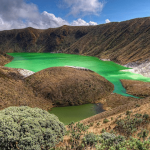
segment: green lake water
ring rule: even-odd
[[[84,67],[89,69],[99,74],[104,77],[112,83],[113,83],[115,88],[113,93],[117,93],[126,96],[132,96],[127,94],[126,95],[126,91],[122,86],[120,79],[125,79],[138,80],[148,82],[150,82],[150,78],[144,77],[141,75],[128,72],[124,72],[120,70],[128,69],[130,69],[122,66],[110,61],[102,61],[95,57],[68,54],[64,54],[58,53],[59,54],[51,53],[7,53],[10,55],[14,57],[13,61],[6,65],[5,64],[6,67],[17,68],[21,68],[33,71],[33,72],[37,72],[46,68],[60,66],[73,66]],[[89,104],[87,105],[77,106],[73,106],[61,108],[53,108],[51,112],[52,113],[56,114],[63,122],[67,124],[70,121],[78,121],[93,115],[96,114],[93,104]],[[90,110],[91,113],[86,113],[88,112],[84,110]],[[68,118],[67,116],[68,113]],[[70,113],[70,118],[69,116]]]

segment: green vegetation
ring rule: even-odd
[[[67,134],[70,138],[70,139],[68,143],[69,146],[63,147],[63,149],[74,150],[78,149],[81,150],[87,149],[104,150],[146,150],[150,149],[150,137],[148,137],[149,132],[148,130],[143,128],[143,127],[147,127],[150,118],[148,114],[143,114],[143,115],[138,113],[133,115],[131,111],[127,111],[126,113],[126,117],[122,119],[121,117],[124,115],[119,115],[118,117],[119,119],[113,121],[113,123],[116,123],[115,127],[110,132],[110,133],[103,129],[102,130],[101,134],[95,134],[91,132],[87,132],[88,127],[92,127],[90,122],[88,126],[87,124],[86,126],[79,122],[75,124],[76,123],[72,123],[68,125],[68,134]],[[108,122],[108,119],[104,118],[103,123],[104,123]],[[135,132],[134,136],[138,137],[136,138],[132,137],[132,134]],[[98,123],[100,122],[97,122],[96,127]]]
[[[83,145],[85,145],[92,146],[92,147],[101,141],[101,137],[98,135],[93,134],[95,133],[87,133],[82,139]]]
[[[78,122],[79,123],[75,124],[72,122],[72,123],[68,125],[69,129],[68,135],[70,136],[69,146],[58,148],[55,149],[58,150],[67,150],[65,149],[72,150],[82,150],[86,149],[105,150],[146,150],[150,149],[150,138],[147,138],[147,140],[142,141],[138,139],[132,137],[126,138],[125,136],[119,135],[112,133],[105,132],[99,135],[97,135],[93,133],[89,133],[87,132],[88,126],[84,126],[83,124]],[[144,133],[145,134],[140,134],[144,137],[146,136],[145,132],[147,132],[148,131],[144,130],[140,133]]]
[[[25,150],[48,150],[53,147],[58,143],[63,140],[63,136],[65,135],[65,131],[66,131],[64,124],[60,122],[56,116],[52,114],[49,114],[48,112],[38,108],[32,108],[25,106],[21,106],[23,107],[10,107],[0,111],[0,149],[5,150],[5,149],[9,150],[14,150],[18,149]]]
[[[73,122],[68,125],[68,126],[70,133],[69,131],[70,140],[69,144],[71,145],[71,149],[76,149],[80,147],[84,147],[84,144],[81,144],[80,140],[81,142],[81,137],[86,133],[89,127],[88,125],[86,126],[79,122],[75,124],[74,122]]]
[[[136,114],[131,116],[131,112],[129,111],[127,111],[126,114],[127,116],[123,119],[118,119],[116,122],[117,126],[116,124],[115,130],[118,131],[118,132],[123,134],[128,137],[130,136],[139,129],[140,126],[144,126],[143,127],[150,122],[149,117],[149,115],[147,114],[141,115],[143,114]]]
[[[103,121],[103,123],[108,123],[109,121],[106,117]]]
[[[38,108],[32,108],[25,106],[19,107],[10,107],[0,111],[0,149],[17,150],[17,149],[32,150],[48,150],[52,149],[59,150],[77,150],[90,149],[88,148],[99,150],[146,150],[150,149],[150,137],[148,137],[149,131],[143,128],[137,132],[137,138],[133,138],[131,134],[127,137],[127,133],[131,132],[132,133],[136,131],[141,125],[143,127],[149,123],[149,114],[136,114],[132,115],[132,113],[125,113],[128,115],[123,119],[115,120],[116,123],[115,130],[111,130],[111,133],[106,132],[105,130],[99,135],[93,133],[89,133],[88,130],[91,125],[85,125],[79,122],[77,123],[72,122],[68,126],[68,131],[66,132],[64,125],[60,122],[56,116]],[[67,143],[63,143],[63,146],[57,148],[56,145],[63,140],[63,135],[68,135],[69,139]],[[116,132],[121,133],[125,133],[124,136],[116,134]]]
[[[96,144],[95,146],[97,150],[146,150],[150,149],[150,140],[148,140],[144,141],[144,142],[132,137],[128,138],[130,139],[125,139],[125,137],[121,136],[112,135],[109,133],[105,133],[107,136],[107,134],[110,135],[106,137],[108,138],[101,138],[103,139],[99,142],[101,143]]]

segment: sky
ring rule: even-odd
[[[146,17],[150,17],[150,0],[0,0],[0,30],[20,29],[21,28],[31,27],[39,29],[56,28],[64,25],[77,26],[83,26],[96,25],[108,23],[113,22],[119,22],[136,18]]]

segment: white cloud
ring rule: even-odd
[[[17,20],[11,21],[4,21],[1,17],[0,19],[0,30],[4,30],[17,29],[28,27],[27,26],[23,21],[19,20],[15,21]]]
[[[46,11],[42,12],[44,13],[39,13],[39,11],[36,5],[32,4],[28,4],[26,3],[22,0],[1,0],[0,9],[0,30],[21,29],[19,28],[23,28],[30,27],[41,29],[53,28],[58,27],[64,25],[80,26],[97,25],[97,23],[91,21],[88,23],[80,18],[80,19],[77,20],[72,22],[73,23],[69,23],[65,20],[59,17],[57,17],[53,14]]]
[[[90,21],[89,24],[90,25],[99,25],[95,22]]]
[[[102,11],[103,8],[105,3],[103,2],[99,2],[99,0],[63,0],[67,5],[70,9],[70,11],[69,15],[73,15],[75,16],[79,15],[83,15],[83,16],[91,14],[98,15],[98,13]]]
[[[110,23],[111,21],[108,19],[105,20],[106,23]]]
[[[58,17],[57,18],[54,14],[46,12],[45,10],[42,14],[42,21],[46,23],[48,27],[50,23],[51,25],[52,23],[52,26],[56,27],[64,25],[69,25],[69,23],[65,20],[61,19],[63,18]]]
[[[28,4],[26,3],[22,0],[1,0],[0,5],[0,17],[6,21],[12,21],[20,19],[33,19],[37,17],[38,17],[39,13],[38,9],[36,5],[31,3],[32,4]]]
[[[71,24],[73,26],[86,26],[93,25],[97,25],[97,23],[95,22],[90,21],[89,23],[88,23],[80,18],[78,20],[74,20]]]

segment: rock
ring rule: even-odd
[[[150,62],[149,61],[145,61],[141,63],[137,62],[133,62],[125,65],[123,66],[131,68],[133,69],[128,69],[122,70],[122,71],[135,73],[140,74],[146,77],[150,77]]]

